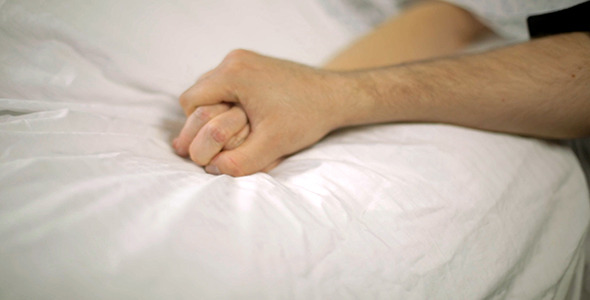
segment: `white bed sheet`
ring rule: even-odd
[[[587,189],[578,163],[568,147],[544,141],[442,125],[414,124],[361,127],[336,132],[315,146],[289,158],[272,172],[239,178],[209,175],[191,162],[174,155],[169,143],[184,121],[175,97],[202,72],[215,65],[229,49],[240,47],[316,65],[356,36],[326,14],[315,1],[138,1],[7,1],[0,2],[0,260],[0,299],[154,299],[261,298],[322,299],[346,298],[429,299],[559,299],[576,296],[580,286],[584,235],[590,218]]]

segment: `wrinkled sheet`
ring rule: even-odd
[[[567,147],[552,142],[436,124],[399,124],[359,127],[335,132],[316,145],[287,159],[273,171],[239,178],[207,175],[201,168],[175,155],[169,144],[185,121],[175,98],[203,72],[217,64],[229,49],[240,47],[316,65],[356,37],[313,1],[138,1],[28,1],[0,0],[0,299],[211,299],[258,298],[301,299],[561,299],[575,296],[580,287],[584,236],[590,215],[584,178],[575,157]]]

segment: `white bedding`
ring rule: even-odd
[[[228,50],[240,47],[316,65],[356,36],[328,15],[312,0],[188,1],[80,1],[0,0],[0,256],[0,299],[232,299],[236,298],[321,299],[552,299],[575,298],[580,291],[584,236],[590,216],[587,189],[577,160],[567,147],[544,141],[442,125],[414,124],[361,127],[336,132],[315,146],[293,156],[269,173],[237,178],[209,175],[196,165],[175,155],[169,144],[185,120],[175,99],[198,75],[217,64]]]

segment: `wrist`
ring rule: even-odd
[[[379,97],[376,93],[376,82],[371,75],[364,71],[354,71],[352,72],[331,72],[332,77],[330,94],[331,111],[330,113],[331,119],[332,130],[345,127],[374,123],[374,114],[377,110],[376,105],[376,101]]]
[[[421,92],[423,88],[415,76],[402,65],[388,68],[351,72],[338,73],[340,81],[333,86],[342,87],[337,92],[338,97],[337,101],[336,124],[336,128],[351,126],[390,122],[397,122],[420,121],[426,119],[425,112],[421,107]]]

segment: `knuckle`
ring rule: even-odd
[[[187,107],[190,102],[191,96],[190,89],[182,93],[179,97],[179,102],[182,107]]]
[[[209,120],[211,118],[212,114],[211,110],[209,107],[201,106],[199,107],[197,107],[195,111],[193,113],[196,119],[200,121],[205,122]]]
[[[232,50],[227,54],[225,59],[228,60],[239,60],[243,59],[251,54],[252,54],[252,52],[244,49],[235,49],[233,50]]]
[[[242,70],[247,69],[247,63],[248,59],[253,53],[247,50],[240,49],[236,49],[228,53],[220,66],[219,71],[227,75],[236,74]]]
[[[229,134],[227,130],[223,127],[222,127],[215,123],[210,124],[206,125],[206,131],[211,138],[212,138],[214,142],[220,145],[224,145],[228,140],[229,138]]]

